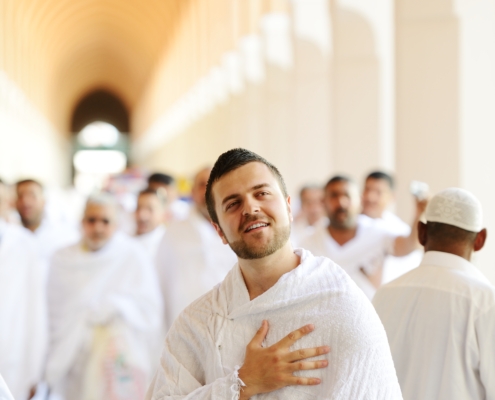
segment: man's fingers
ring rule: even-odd
[[[327,360],[319,360],[317,361],[300,361],[292,363],[289,364],[289,371],[293,372],[303,370],[313,370],[318,369],[325,368],[329,365]]]
[[[329,353],[331,348],[327,346],[321,346],[321,347],[302,349],[293,351],[287,354],[286,360],[289,362],[293,362]]]
[[[264,319],[261,326],[251,341],[250,344],[259,347],[261,347],[264,340],[267,334],[268,330],[268,322]]]
[[[288,385],[317,385],[321,383],[321,379],[317,378],[313,378],[297,377],[293,377],[289,378],[289,382]]]
[[[303,327],[292,332],[277,343],[277,347],[279,346],[283,348],[288,348],[291,346],[298,340],[304,336],[308,334],[314,330],[314,325],[312,324],[308,324],[310,325],[303,326]]]

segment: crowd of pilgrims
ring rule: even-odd
[[[92,399],[143,400],[159,361],[165,335],[180,313],[190,304],[222,281],[238,259],[230,247],[224,244],[211,224],[205,200],[205,192],[211,168],[203,168],[194,177],[188,198],[179,198],[175,180],[170,175],[155,173],[149,176],[146,187],[136,194],[136,208],[132,214],[125,213],[113,194],[102,192],[91,195],[86,201],[80,226],[48,218],[43,185],[33,178],[10,185],[0,180],[0,341],[0,373],[15,399],[88,400]],[[361,186],[348,176],[334,176],[324,186],[313,184],[303,187],[294,203],[299,203],[291,228],[291,240],[294,248],[302,247],[315,255],[328,257],[343,268],[371,301],[380,286],[420,265],[424,253],[418,241],[418,223],[428,201],[414,197],[413,220],[406,223],[394,214],[394,180],[389,174],[377,171],[367,175]]]

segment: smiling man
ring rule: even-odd
[[[175,322],[167,336],[159,370],[147,395],[147,399],[298,399],[402,399],[384,329],[370,303],[342,269],[329,259],[317,257],[302,249],[293,250],[289,239],[292,216],[289,197],[282,177],[276,167],[260,156],[245,149],[233,149],[220,156],[211,172],[206,193],[209,214],[223,242],[231,246],[239,260],[222,283],[189,306]]]

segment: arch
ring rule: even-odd
[[[71,130],[74,134],[78,132],[87,125],[92,122],[99,121],[107,122],[115,126],[121,132],[129,132],[129,113],[123,102],[115,95],[107,90],[97,89],[88,94],[79,101],[72,114],[71,125]]]

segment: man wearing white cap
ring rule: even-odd
[[[426,224],[419,222],[419,239],[426,251],[420,266],[378,290],[373,302],[386,330],[404,399],[433,399],[438,400],[495,399],[495,289],[476,267],[470,261],[473,252],[481,249],[485,242],[487,233],[482,224],[482,210],[479,201],[469,192],[455,187],[443,191],[432,198],[426,209]]]

